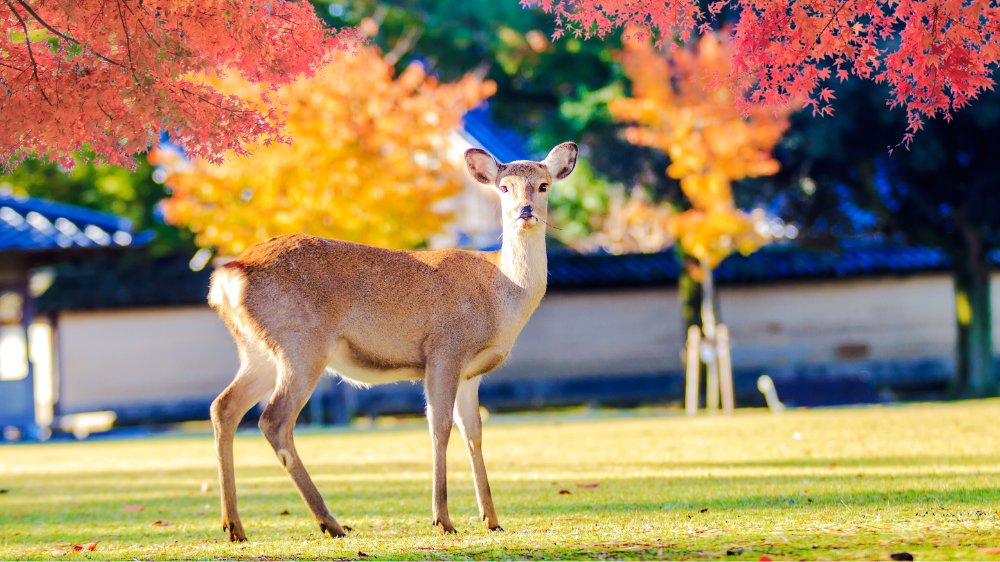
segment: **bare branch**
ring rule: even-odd
[[[125,18],[122,9],[121,1],[117,0],[117,5],[119,16],[122,26],[125,39],[130,71],[134,73],[135,67],[130,44],[129,32]]]
[[[31,46],[30,35],[29,31],[23,19],[9,0],[4,0],[10,10],[20,23],[25,34],[25,42],[29,56],[31,60],[33,68],[32,71],[35,82],[38,84],[39,91],[44,99],[51,105],[53,104],[46,94],[38,76],[38,65],[33,55],[33,51]]]
[[[52,33],[76,45],[83,47],[81,43],[75,39],[60,32],[55,29],[46,22],[23,0],[14,0],[20,5],[40,24]],[[91,50],[94,55],[100,59],[120,67],[125,68],[123,64],[107,58],[95,51]],[[5,0],[12,10],[14,6],[11,6],[9,1]]]

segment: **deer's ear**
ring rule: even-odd
[[[551,150],[543,162],[550,172],[554,180],[562,180],[574,170],[579,150],[578,146],[572,142],[565,142],[558,145]]]
[[[488,185],[496,185],[496,181],[499,170],[499,163],[487,152],[481,149],[475,148],[470,148],[465,153],[465,157],[470,174],[479,182]]]

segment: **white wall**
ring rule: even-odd
[[[866,360],[951,356],[955,343],[954,301],[950,276],[937,274],[902,278],[865,279],[771,284],[720,288],[721,318],[730,328],[734,369],[837,362],[837,346],[867,346]],[[552,374],[571,376],[650,373],[682,370],[680,353],[684,345],[680,307],[675,289],[647,289],[639,290],[549,294],[521,333],[510,359],[496,376],[523,378]],[[1000,314],[1000,277],[995,279],[994,319]],[[996,331],[994,345],[1000,351],[1000,331]]]
[[[954,306],[950,276],[937,274],[911,277],[772,284],[720,289],[722,319],[730,326],[734,368],[777,367],[801,364],[824,364],[837,361],[837,346],[867,345],[867,360],[951,356],[955,343]],[[208,306],[100,312],[63,313],[59,320],[63,406],[74,411],[91,404],[137,400],[170,400],[215,396],[230,382],[238,367],[237,353],[227,329]],[[511,378],[610,376],[681,371],[683,337],[680,306],[673,288],[548,294],[521,334],[507,363],[493,377]],[[994,318],[1000,318],[1000,278],[994,278]],[[1000,351],[1000,330],[996,330],[994,345]]]
[[[226,327],[213,310],[204,306],[97,312],[69,312],[60,314],[58,323],[60,352],[61,406],[69,411],[78,411],[92,405],[136,401],[195,399],[218,394],[231,382],[239,365],[236,348]]]
[[[730,326],[734,365],[745,367],[801,363],[819,363],[837,360],[837,346],[868,345],[868,359],[908,358],[952,354],[955,343],[954,301],[950,276],[934,275],[896,279],[869,279],[722,289],[721,296],[722,319]]]
[[[610,291],[548,294],[521,333],[507,362],[494,377],[533,378],[539,376],[592,376],[596,375],[656,372],[682,369],[679,352],[682,346],[681,308],[674,290],[651,290]]]

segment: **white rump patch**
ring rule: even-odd
[[[224,298],[228,300],[230,306],[234,308],[238,306],[240,302],[245,284],[245,281],[241,272],[234,271],[230,269],[224,269],[215,275],[209,298],[210,303],[218,305],[222,303]]]

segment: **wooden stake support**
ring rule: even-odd
[[[716,327],[716,341],[704,337],[697,326],[691,326],[688,331],[686,351],[686,379],[685,410],[688,415],[696,415],[698,407],[700,365],[704,361],[708,366],[708,375],[706,387],[706,407],[709,412],[718,412],[720,400],[723,412],[730,415],[734,410],[734,397],[728,328],[722,323]]]
[[[689,416],[697,414],[698,405],[700,360],[699,359],[701,333],[697,326],[691,326],[688,331],[687,347],[686,376],[686,412]]]

